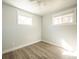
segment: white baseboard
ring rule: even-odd
[[[57,46],[64,49],[68,51],[75,51],[73,49],[71,50],[62,46],[60,43],[55,42],[46,40],[41,40],[44,42]]]
[[[41,41],[54,45],[62,48],[65,49],[65,48],[61,46],[62,45],[58,43],[45,40],[37,40],[39,41],[35,41],[28,44],[23,45],[10,49],[3,51],[2,54],[6,53],[17,50],[18,49],[28,46]],[[66,50],[67,50],[67,49],[66,48]]]
[[[41,40],[44,42],[57,46],[63,48],[59,43],[49,41],[45,40]]]
[[[13,48],[3,51],[2,54],[8,53],[9,52],[14,51],[21,48],[28,46],[41,41],[42,40],[37,40],[39,41],[35,41],[28,44],[18,46],[18,47]]]

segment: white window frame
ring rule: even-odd
[[[30,17],[22,15],[18,15],[18,24],[25,25],[32,25],[32,17]]]
[[[72,12],[73,13],[69,13],[62,15],[58,16],[54,16],[52,17],[52,21],[53,25],[57,25],[66,24],[72,24],[74,22],[74,18],[72,17],[74,17],[74,13]],[[67,17],[67,18],[66,19],[66,17]],[[63,20],[63,18],[64,18],[64,19]],[[70,19],[69,20],[69,18],[70,18]]]

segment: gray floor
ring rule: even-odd
[[[63,53],[62,55],[63,51],[67,51],[62,48],[58,47],[54,45],[49,44],[41,41],[42,42],[39,42],[35,44],[22,48],[15,51],[4,54],[3,53],[3,58],[1,59],[76,59],[76,57],[63,55]]]

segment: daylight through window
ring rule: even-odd
[[[59,16],[53,17],[53,23],[54,25],[61,24],[66,24],[74,22],[73,21],[73,13],[68,14]]]
[[[30,25],[32,25],[32,18],[31,17],[21,16],[23,15],[18,15],[18,24]]]

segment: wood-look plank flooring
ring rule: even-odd
[[[49,44],[41,41],[42,42],[39,42],[29,46],[16,50],[15,51],[4,54],[3,53],[2,59],[76,59],[76,57],[70,56],[66,56],[62,55],[62,54],[64,50],[63,48],[58,47],[54,45]]]

